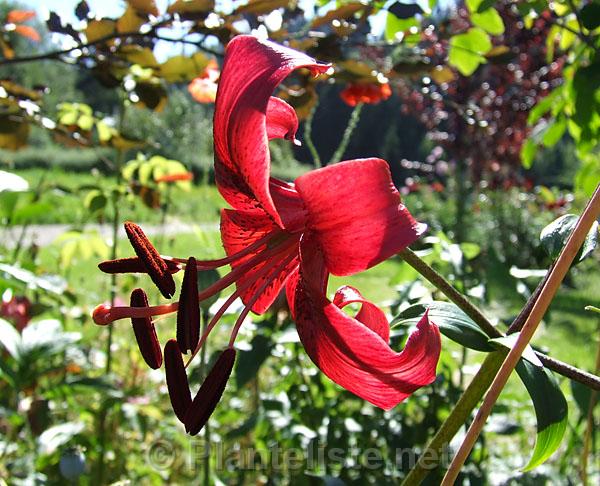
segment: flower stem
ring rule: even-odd
[[[313,158],[313,163],[316,169],[322,167],[322,163],[320,157],[312,139],[312,127],[314,116],[318,107],[319,103],[318,98],[311,109],[305,121],[304,136],[304,140]]]
[[[358,103],[354,108],[352,112],[346,128],[343,134],[342,140],[332,156],[328,164],[333,164],[339,162],[342,158],[346,150],[350,140],[351,136],[357,125],[359,121],[361,112],[365,103]]]
[[[583,486],[587,486],[588,482],[587,467],[591,439],[594,428],[594,410],[598,397],[598,393],[596,390],[592,390],[590,397],[586,420],[586,428],[581,459],[580,474]],[[600,340],[599,338],[597,350],[595,368],[595,373],[600,373]]]
[[[431,470],[432,463],[439,463],[450,441],[467,420],[472,411],[488,388],[501,365],[508,351],[507,349],[501,349],[487,355],[479,370],[460,398],[443,424],[429,443],[415,466],[402,482],[402,486],[413,485],[419,485]]]
[[[445,475],[442,485],[453,485],[477,438],[480,434],[487,419],[498,397],[519,360],[525,348],[530,341],[561,283],[569,269],[579,249],[584,242],[590,228],[600,214],[600,185],[598,185],[593,195],[577,223],[566,244],[563,248],[553,268],[530,313],[516,342],[504,361],[489,390],[458,451]]]

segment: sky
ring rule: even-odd
[[[75,8],[80,0],[20,0],[25,4],[36,10],[41,21],[47,19],[50,11],[56,12],[64,21],[76,24],[78,20],[74,14]],[[98,17],[118,17],[126,8],[126,0],[86,0],[92,14]],[[171,43],[159,41],[153,51],[160,62],[173,55],[182,54],[181,46]],[[231,10],[233,5],[244,3],[240,1],[224,0],[216,0],[216,10],[227,12]],[[385,24],[385,12],[381,11],[381,15],[377,15],[373,21],[373,32],[382,32]],[[311,12],[314,4],[314,0],[300,0],[299,5],[303,10]],[[173,0],[154,0],[160,12],[164,12]],[[192,46],[187,46],[186,51],[190,50]],[[64,37],[56,37],[64,41]],[[332,1],[332,6],[336,4]]]

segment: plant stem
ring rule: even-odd
[[[347,125],[339,145],[330,159],[329,164],[333,164],[339,162],[342,158],[345,152],[350,141],[351,136],[357,125],[359,121],[361,112],[364,106],[364,103],[358,103],[354,108],[351,114]]]
[[[415,466],[401,484],[404,486],[421,484],[422,481],[432,469],[432,465],[439,463],[446,448],[451,440],[465,422],[491,383],[508,352],[505,348],[488,354],[481,367],[458,401],[445,421],[426,447]]]
[[[112,259],[116,259],[118,250],[118,233],[120,222],[120,196],[119,187],[122,182],[121,168],[124,161],[125,150],[119,149],[116,156],[115,162],[115,179],[117,190],[113,192],[113,210],[111,256]],[[99,417],[99,444],[100,450],[98,464],[98,484],[104,484],[106,447],[106,422],[107,410],[102,407]],[[106,356],[105,375],[110,375],[112,367],[112,356],[113,326],[108,326],[108,333],[106,345]],[[114,307],[117,293],[117,274],[112,274],[110,281],[110,305]],[[123,130],[126,108],[125,101],[122,99],[118,128],[119,135]]]
[[[316,101],[311,109],[305,121],[304,134],[304,140],[313,158],[313,163],[316,169],[322,167],[322,163],[320,157],[312,139],[312,127],[314,116],[318,107],[319,103],[318,97]]]
[[[211,448],[210,435],[210,420],[207,420],[204,429],[205,450],[205,454],[203,458],[203,482],[204,486],[210,486],[210,457],[211,453],[210,446]],[[199,371],[203,382],[206,374],[206,362],[207,348],[208,344],[204,343],[200,353],[200,358]],[[209,311],[204,307],[201,308],[202,318],[202,322],[201,335],[203,335],[211,318]]]
[[[587,469],[587,465],[591,439],[594,428],[594,410],[598,397],[598,393],[596,390],[592,390],[590,397],[586,421],[586,430],[584,438],[584,442],[581,459],[580,474],[583,486],[587,486],[588,482]],[[595,369],[594,371],[597,375],[600,371],[600,340],[599,338],[596,357]]]
[[[469,301],[438,273],[412,251],[407,248],[398,253],[402,258],[440,291],[452,302],[462,310],[491,338],[500,337],[504,335],[491,324],[478,308]],[[545,366],[561,375],[585,385],[600,392],[600,378],[592,374],[544,354],[536,351],[536,355]],[[518,321],[523,320],[523,311],[508,329],[514,328],[516,324],[521,327]],[[533,306],[534,293],[523,309]]]
[[[600,214],[600,185],[598,185],[593,195],[577,223],[566,244],[563,248],[553,268],[530,313],[516,342],[504,361],[471,425],[444,478],[442,486],[454,484],[457,477],[502,390],[520,358],[525,348],[530,341],[561,283],[569,269],[579,249],[584,242],[590,228]]]

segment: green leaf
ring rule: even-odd
[[[558,98],[563,95],[562,86],[553,90],[549,95],[542,99],[533,107],[529,113],[528,118],[528,124],[533,125],[554,106]]]
[[[584,27],[590,31],[595,29],[600,26],[600,3],[594,2],[586,4],[581,10],[580,13],[580,18]]]
[[[501,35],[504,31],[504,24],[501,17],[495,8],[493,8],[493,2],[484,2],[481,0],[466,0],[466,4],[471,15],[471,22],[476,26],[480,27],[492,35]]]
[[[553,221],[541,231],[540,238],[543,247],[552,259],[557,257],[562,249],[575,226],[579,217],[572,214],[566,214]],[[598,243],[598,223],[596,220],[590,229],[587,236],[574,261],[575,264],[587,258],[593,251]]]
[[[576,191],[582,193],[588,197],[591,197],[600,179],[600,158],[595,154],[591,154],[585,157],[575,177],[575,185]]]
[[[521,333],[514,333],[507,336],[497,338],[489,339],[490,344],[494,345],[498,345],[505,348],[509,350],[513,348],[520,334]],[[543,365],[529,344],[525,349],[522,354],[523,359],[525,359],[533,365],[541,368]]]
[[[566,429],[568,408],[566,400],[552,373],[545,368],[539,368],[524,360],[520,360],[517,365],[516,370],[528,391],[534,406],[537,422],[537,435],[535,447],[528,463],[521,471],[529,471],[546,461],[559,447]]]
[[[261,334],[256,334],[251,342],[252,349],[249,351],[240,351],[235,372],[237,386],[239,390],[254,377],[255,377],[264,361],[270,356],[273,343],[269,337]]]
[[[471,14],[471,20],[474,25],[480,27],[490,34],[493,35],[500,35],[504,33],[505,29],[504,24],[500,15],[494,8],[491,8],[482,13],[477,13]]]
[[[492,47],[492,44],[487,33],[480,28],[475,27],[470,29],[465,33],[453,36],[450,41],[449,59],[449,63],[457,68],[461,74],[468,76],[474,73],[480,64],[487,62],[484,56]]]
[[[533,164],[537,150],[537,144],[531,139],[527,139],[525,143],[522,145],[520,154],[522,163],[525,169],[530,169]]]
[[[567,122],[565,118],[561,117],[561,118],[555,120],[553,123],[549,124],[545,131],[542,139],[544,146],[549,147],[553,147],[562,137],[566,130],[567,126]]]
[[[439,327],[441,333],[448,338],[468,348],[484,352],[489,352],[495,350],[488,342],[489,337],[480,329],[475,322],[453,303],[436,301],[426,304],[416,304],[411,306],[404,310],[394,318],[391,324],[392,327],[416,325],[427,309],[429,319]]]
[[[417,27],[420,23],[414,18],[404,19],[400,19],[390,12],[388,12],[386,17],[385,38],[388,41],[393,41],[397,40],[397,34],[406,32],[412,27]]]
[[[21,339],[20,335],[16,329],[7,321],[1,318],[0,319],[0,344],[2,344],[4,348],[11,356],[15,357],[17,356],[18,348]]]

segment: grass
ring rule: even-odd
[[[40,202],[47,203],[49,210],[35,215],[29,220],[29,224],[71,224],[76,226],[88,223],[110,220],[112,210],[109,206],[105,214],[92,214],[81,202],[94,187],[109,191],[114,185],[114,179],[97,172],[70,172],[59,168],[45,169],[36,168],[11,171],[27,180],[33,190],[41,186],[48,189],[42,191]],[[209,222],[218,221],[220,208],[226,205],[214,185],[194,185],[189,192],[174,187],[172,191],[169,213],[174,219],[186,222]],[[120,206],[121,219],[157,224],[161,219],[161,209],[145,206],[139,197],[130,194]]]

